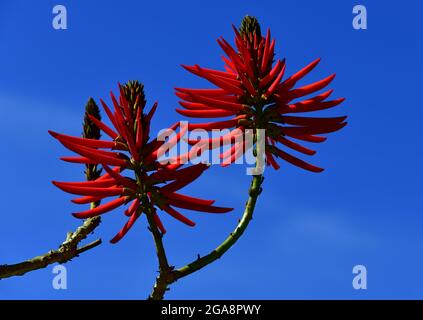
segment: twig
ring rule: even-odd
[[[264,178],[262,174],[264,165],[263,159],[264,151],[260,149],[260,143],[256,143],[257,158],[255,171],[256,175],[254,175],[249,189],[249,197],[242,217],[234,230],[220,245],[208,254],[202,257],[200,257],[183,267],[175,270],[172,268],[168,271],[162,272],[162,270],[156,280],[150,299],[160,300],[164,298],[164,294],[168,290],[168,286],[179,279],[199,270],[220,258],[224,254],[234,245],[244,232],[252,219],[253,214],[258,197],[262,191],[261,186],[263,182]],[[256,135],[257,141],[261,138],[258,132]],[[161,236],[158,243],[163,247]]]
[[[28,272],[47,267],[49,265],[55,263],[64,263],[79,255],[80,254],[101,244],[101,239],[98,239],[91,243],[81,247],[78,247],[79,243],[87,237],[101,222],[101,217],[94,217],[84,221],[83,225],[77,228],[75,232],[68,233],[66,240],[61,244],[57,250],[50,251],[43,255],[38,256],[20,263],[0,266],[0,279],[2,279],[14,276],[21,276]]]
[[[165,293],[169,284],[173,282],[172,279],[172,272],[173,268],[169,265],[163,243],[162,238],[163,237],[158,228],[154,220],[155,208],[148,203],[149,207],[146,211],[147,220],[149,225],[149,229],[153,236],[156,248],[157,257],[159,262],[159,275],[157,276],[155,284],[152,292],[148,299],[151,300],[161,300]]]
[[[88,244],[78,248],[78,245],[101,223],[101,218],[98,216],[92,218],[86,219],[82,225],[73,232],[68,233],[65,241],[61,244],[57,250],[52,250],[43,255],[38,256],[20,263],[9,265],[0,265],[0,279],[23,275],[28,272],[46,267],[51,264],[56,263],[64,263],[84,252],[93,248],[101,244],[101,239],[98,239]],[[88,115],[91,115],[101,121],[100,111],[94,100],[90,98],[85,108],[85,113],[83,127],[83,137],[98,140],[101,136],[99,128],[92,123]],[[95,180],[100,176],[101,171],[96,164],[87,164],[85,174],[87,181]],[[91,208],[97,207],[101,202],[91,203]]]

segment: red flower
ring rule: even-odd
[[[278,148],[278,143],[289,149],[311,156],[316,153],[291,139],[316,143],[327,140],[320,135],[336,131],[344,127],[346,117],[319,118],[288,115],[297,113],[310,112],[333,108],[345,100],[341,98],[327,101],[333,90],[329,90],[308,98],[306,96],[313,94],[329,85],[334,78],[334,74],[316,82],[296,88],[297,83],[316,67],[320,60],[319,58],[283,81],[286,66],[285,59],[274,61],[275,40],[271,40],[270,29],[265,37],[261,35],[260,26],[255,18],[246,17],[239,31],[234,26],[236,50],[223,38],[218,39],[218,43],[226,54],[223,58],[225,71],[202,68],[198,65],[183,67],[190,72],[208,81],[217,87],[212,89],[196,89],[176,88],[176,95],[181,99],[180,104],[184,109],[176,109],[179,114],[193,118],[229,118],[221,121],[190,125],[190,130],[199,128],[208,129],[238,128],[244,132],[248,129],[266,129],[266,147],[265,152],[267,164],[279,169],[274,157],[278,157],[299,167],[318,173],[323,169],[307,163]],[[235,146],[224,156],[231,156],[231,163],[244,152],[235,152],[243,146]],[[231,133],[222,138],[231,140]],[[212,144],[212,138],[205,143]]]
[[[61,159],[70,162],[88,164],[101,164],[105,173],[93,181],[75,182],[59,182],[53,181],[54,185],[66,192],[80,196],[72,201],[77,204],[88,204],[112,197],[116,198],[94,208],[72,214],[78,218],[85,219],[106,213],[123,205],[130,204],[125,213],[129,218],[126,224],[110,242],[115,243],[123,237],[142,213],[152,214],[157,226],[162,233],[166,232],[155,209],[156,206],[178,220],[192,227],[195,223],[176,211],[173,207],[197,211],[216,213],[225,213],[233,209],[213,206],[214,201],[200,199],[183,195],[177,192],[200,176],[209,166],[205,164],[199,164],[183,168],[181,162],[169,164],[162,164],[157,159],[157,151],[165,143],[156,139],[150,140],[149,133],[151,120],[157,107],[157,102],[146,115],[144,112],[145,102],[142,85],[137,82],[130,82],[123,87],[119,85],[120,91],[119,102],[111,92],[111,97],[114,107],[113,111],[101,100],[104,109],[113,127],[111,127],[94,117],[89,115],[90,120],[107,135],[112,139],[100,140],[76,137],[49,131],[51,135],[71,151],[77,153],[80,157],[66,157]],[[122,171],[133,172],[132,177],[122,175]],[[176,140],[180,140],[180,135],[176,135]],[[178,125],[174,125],[171,129],[176,129]]]

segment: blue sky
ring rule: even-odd
[[[220,50],[215,40],[219,35],[232,40],[231,22],[237,24],[245,14],[258,16],[264,29],[270,26],[277,43],[277,55],[287,59],[289,74],[320,56],[323,60],[306,82],[322,78],[333,72],[338,75],[332,85],[337,96],[348,98],[344,105],[329,113],[349,116],[349,125],[320,146],[312,162],[327,168],[323,174],[311,174],[286,164],[277,172],[267,169],[263,193],[259,200],[253,220],[246,234],[225,257],[207,268],[176,283],[168,294],[167,298],[280,299],[316,299],[423,298],[422,254],[423,234],[421,119],[423,112],[420,98],[423,48],[420,38],[422,4],[416,1],[240,1],[132,1],[115,2],[81,1],[61,1],[68,9],[68,31],[58,31],[51,28],[53,1],[1,1],[0,6],[0,120],[2,184],[0,188],[0,264],[17,262],[57,247],[64,237],[80,223],[70,215],[76,208],[69,201],[70,197],[54,187],[50,180],[79,180],[83,167],[62,163],[57,158],[68,153],[46,133],[48,129],[79,135],[83,108],[88,97],[107,98],[110,89],[115,90],[117,81],[137,79],[145,83],[148,101],[158,100],[160,105],[154,125],[156,131],[177,120],[174,86],[196,87],[204,83],[180,68],[181,63],[220,67]],[[105,240],[103,245],[68,262],[68,290],[52,289],[52,267],[25,275],[0,281],[0,299],[103,299],[144,299],[150,291],[157,268],[152,240],[143,218],[117,246],[107,243],[125,221],[120,211],[106,215],[94,235]],[[197,223],[196,228],[189,228],[165,216],[168,233],[165,239],[171,262],[178,267],[215,247],[232,229],[242,212],[249,181],[242,167],[234,166],[228,169],[213,168],[186,190],[188,194],[216,198],[221,205],[236,207],[235,211],[224,216],[189,213]],[[362,3],[368,8],[368,30],[358,31],[352,28],[352,7]],[[355,291],[352,286],[352,267],[358,264],[366,265],[368,273],[368,290]]]

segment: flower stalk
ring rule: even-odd
[[[82,253],[96,247],[102,243],[100,238],[86,245],[78,246],[82,241],[97,228],[101,221],[101,217],[94,217],[85,220],[82,225],[73,232],[69,232],[65,240],[57,250],[51,250],[44,254],[19,263],[8,265],[0,265],[0,279],[16,276],[21,276],[29,272],[47,267],[52,264],[57,263],[63,264],[78,256]],[[90,139],[97,140],[101,137],[100,132],[94,124],[88,119],[91,117],[99,120],[101,119],[98,107],[91,97],[86,106],[83,127],[83,137]],[[87,181],[95,180],[100,176],[101,170],[94,164],[87,164],[85,173]],[[100,202],[91,202],[91,208],[94,209],[101,203]]]
[[[178,269],[173,268],[168,265],[161,237],[156,235],[153,231],[155,228],[154,223],[152,230],[156,245],[159,261],[162,260],[166,261],[164,269],[160,264],[160,272],[149,298],[153,300],[162,300],[170,285],[180,279],[200,270],[218,259],[226,253],[239,239],[247,228],[252,219],[257,200],[262,190],[261,186],[265,178],[261,173],[253,176],[249,190],[249,195],[244,212],[236,227],[223,242],[208,254],[193,261]],[[263,155],[263,150],[259,150],[259,142],[256,145],[256,163],[255,172],[263,172],[263,161],[261,155]],[[256,142],[263,137],[260,137],[261,131],[257,131],[256,138]]]

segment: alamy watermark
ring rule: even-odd
[[[366,290],[367,288],[367,270],[365,266],[363,265],[355,265],[353,268],[352,273],[355,275],[353,279],[352,284],[353,288],[357,290]]]
[[[53,7],[52,12],[55,16],[53,18],[52,23],[52,27],[56,30],[66,30],[67,28],[67,10],[65,6],[63,5],[57,5]]]
[[[66,290],[67,288],[67,270],[65,266],[63,265],[57,265],[53,267],[52,273],[55,274],[52,281],[52,287],[56,290]]]
[[[354,19],[353,17],[352,25],[355,30],[366,30],[367,28],[367,8],[363,5],[357,5],[353,7],[352,13],[355,14]]]
[[[158,150],[156,156],[159,162],[164,165],[177,163],[184,164],[189,163],[194,165],[199,163],[218,164],[225,166],[231,164],[246,164],[251,166],[246,169],[247,175],[258,175],[263,173],[265,168],[264,164],[265,158],[265,129],[250,129],[242,130],[237,128],[232,130],[226,129],[213,129],[211,132],[204,129],[195,129],[189,132],[189,123],[183,120],[179,124],[179,131],[177,134],[172,128],[164,129],[159,132],[156,140],[164,143]]]

